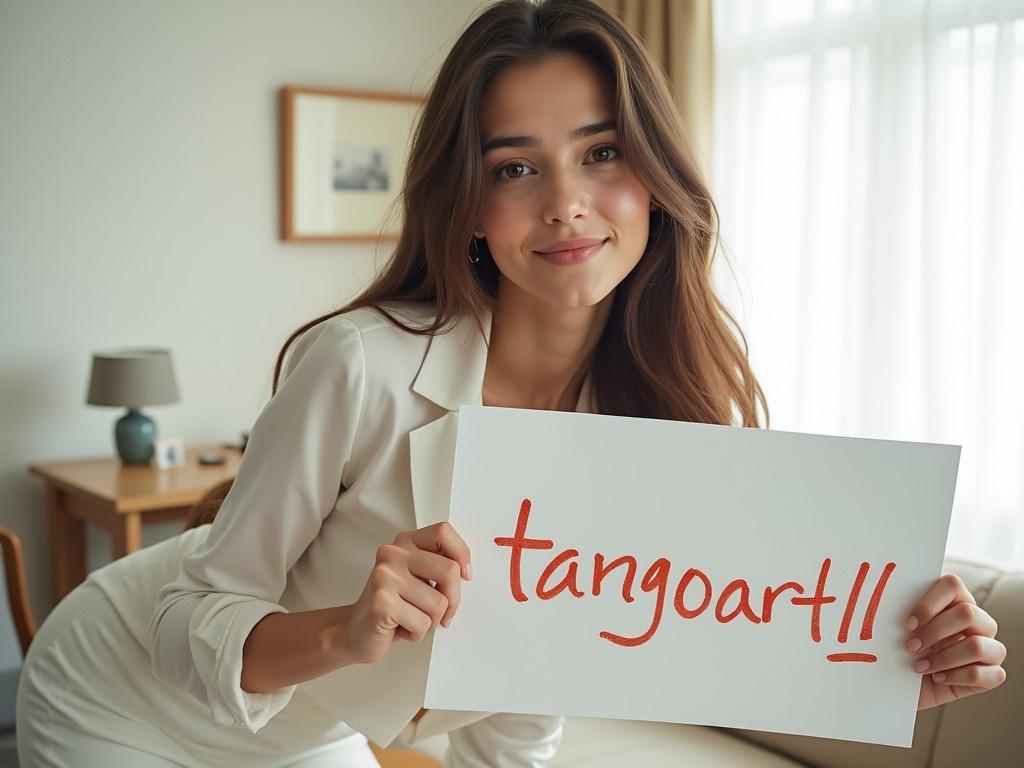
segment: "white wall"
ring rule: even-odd
[[[344,303],[372,274],[375,259],[370,246],[286,244],[278,240],[278,89],[282,84],[424,92],[458,33],[482,4],[479,0],[194,0],[167,2],[128,0],[0,0],[0,522],[23,537],[32,602],[40,621],[51,607],[43,484],[26,473],[29,462],[113,453],[112,429],[119,410],[84,405],[91,351],[121,345],[167,346],[173,350],[182,399],[178,404],[148,409],[163,436],[178,435],[190,443],[231,440],[250,425],[269,397],[275,355],[290,332],[307,320]],[[20,655],[5,611],[0,610],[0,673],[19,667]],[[105,532],[89,531],[89,569],[108,563],[110,542]],[[146,545],[179,531],[179,524],[144,529]],[[0,690],[0,724],[12,692]]]

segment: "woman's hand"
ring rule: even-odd
[[[918,703],[919,711],[998,687],[1006,678],[1006,671],[1000,666],[1006,655],[1006,647],[994,637],[998,628],[995,620],[979,606],[958,575],[948,574],[942,576],[914,608],[906,623],[911,633],[904,646],[914,655],[914,670],[925,674]]]
[[[376,561],[360,598],[348,608],[346,635],[347,652],[355,663],[372,663],[381,659],[396,640],[402,639],[416,642],[422,639],[436,622],[448,627],[460,603],[461,578],[471,579],[470,551],[463,539],[447,521],[422,528],[399,533],[392,544],[382,546],[377,550]]]

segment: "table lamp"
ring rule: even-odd
[[[114,431],[115,443],[122,463],[128,465],[147,465],[153,456],[156,436],[156,425],[153,419],[139,411],[140,406],[174,403],[180,400],[169,349],[125,348],[93,353],[87,404],[106,406],[123,406],[128,408],[127,413],[117,420]]]

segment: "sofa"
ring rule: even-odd
[[[624,768],[696,767],[727,768],[818,766],[830,768],[974,768],[1024,768],[1024,571],[1011,571],[991,563],[947,557],[942,572],[959,574],[978,602],[998,623],[997,638],[1007,646],[1006,681],[995,690],[918,713],[912,749],[898,748],[838,740],[715,727],[623,720],[567,717],[561,746],[550,768]],[[448,738],[442,735],[417,743],[417,751],[442,761]]]

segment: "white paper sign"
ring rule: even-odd
[[[463,583],[461,605],[451,627],[435,630],[424,706],[439,709],[569,715],[704,724],[911,746],[922,675],[913,671],[903,620],[941,573],[960,452],[960,446],[830,436],[590,414],[463,406],[460,411],[450,521],[471,547],[475,579]]]

